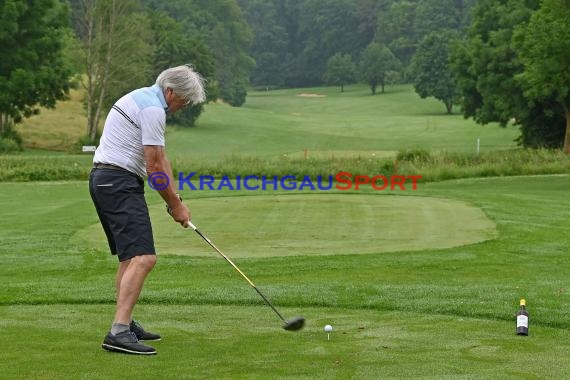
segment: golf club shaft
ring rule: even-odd
[[[202,234],[192,222],[188,221],[188,227],[192,228],[195,232],[199,235],[215,250],[244,278],[256,291],[263,299],[272,309],[279,317],[284,323],[287,323],[284,318],[272,304],[269,300],[255,285],[237,266],[232,260],[223,253],[213,244],[209,238]]]

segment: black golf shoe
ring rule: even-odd
[[[161,340],[161,336],[160,335],[145,331],[142,325],[138,322],[134,320],[130,322],[130,331],[134,333],[138,339],[138,340],[151,341],[157,341]]]
[[[147,346],[139,342],[135,334],[131,331],[126,331],[121,333],[114,335],[109,332],[106,336],[102,345],[102,348],[108,351],[130,353],[128,354],[151,355],[156,354],[156,350],[152,347]]]

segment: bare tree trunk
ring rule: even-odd
[[[99,98],[97,102],[97,106],[94,119],[94,127],[90,136],[91,140],[95,140],[96,136],[97,127],[101,118],[102,109],[111,67],[114,46],[113,46],[115,26],[117,21],[117,17],[120,12],[117,8],[117,0],[113,0],[109,19],[107,39],[106,44],[107,46],[105,59],[100,86]]]
[[[118,63],[123,63],[123,59],[130,56],[129,52],[133,52],[136,57],[143,57],[140,47],[147,48],[145,34],[140,32],[148,30],[145,18],[141,15],[137,19],[137,0],[81,0],[83,8],[81,37],[85,51],[86,67],[87,72],[83,85],[85,89],[86,97],[87,124],[86,135],[90,140],[95,141],[98,134],[98,127],[106,112],[105,108],[110,94],[120,92],[111,90],[111,86],[124,79],[125,67]],[[129,22],[131,18],[144,21],[145,25],[133,25]],[[139,66],[135,59],[131,64]],[[127,82],[133,79],[128,77]]]
[[[94,111],[95,106],[94,102],[95,96],[95,84],[98,70],[97,61],[97,48],[95,45],[96,31],[95,29],[96,5],[94,0],[86,0],[82,1],[83,11],[84,44],[86,53],[86,61],[87,81],[86,85],[83,81],[83,86],[86,91],[86,102],[87,122],[86,135],[91,139],[95,135],[94,130],[96,131],[96,125],[94,122]]]
[[[93,94],[94,86],[93,82],[94,60],[94,29],[94,9],[91,9],[90,16],[87,21],[88,23],[87,49],[87,95],[87,136],[91,136],[91,132],[93,128]]]
[[[12,122],[11,118],[8,114],[0,113],[0,135],[6,133],[10,127]]]
[[[84,40],[86,51],[87,82],[84,86],[86,90],[87,114],[87,135],[92,142],[96,139],[98,127],[102,117],[105,98],[109,81],[115,50],[116,28],[118,20],[124,16],[127,4],[118,0],[111,0],[107,3],[94,0],[84,0],[85,15],[84,26],[86,30]],[[104,57],[100,54],[103,49]]]
[[[445,101],[445,102],[447,113],[448,114],[452,114],[453,104],[452,100],[449,100]]]
[[[564,105],[564,109],[566,112],[566,133],[564,137],[564,152],[569,153],[570,155],[570,107],[569,109],[567,105]]]

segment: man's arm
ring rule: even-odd
[[[190,212],[187,206],[182,203],[176,192],[173,174],[169,161],[167,160],[165,150],[163,146],[153,145],[144,145],[144,155],[146,163],[146,167],[147,175],[150,176],[154,173],[160,172],[165,174],[169,180],[169,185],[161,190],[156,189],[172,211],[171,215],[175,221],[186,227],[187,223],[190,219]]]

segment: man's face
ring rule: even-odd
[[[190,104],[189,103],[189,102],[175,94],[173,90],[169,88],[167,88],[165,96],[165,99],[168,106],[168,112],[172,114],[180,110]]]

